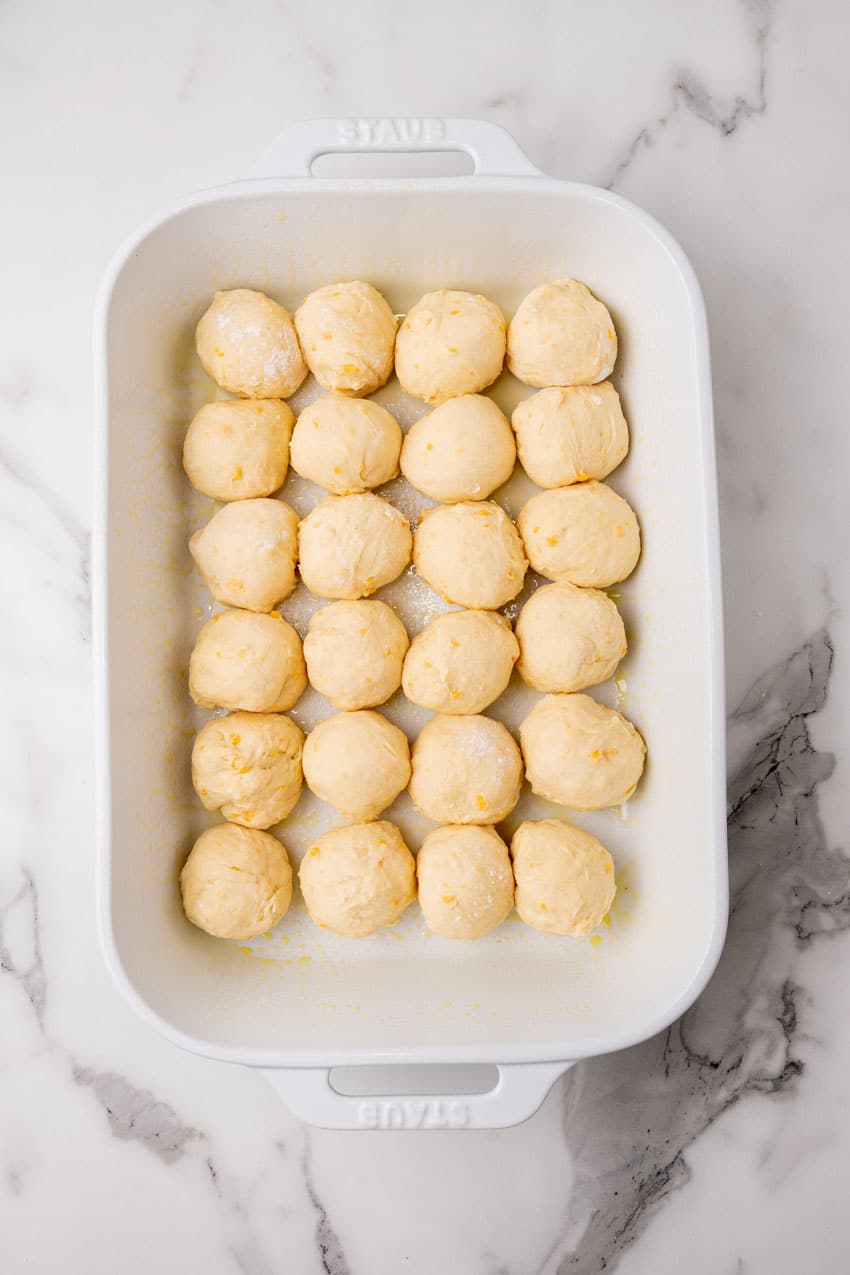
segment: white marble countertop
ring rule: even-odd
[[[850,1212],[840,1206],[850,1152],[848,979],[850,908],[842,796],[848,789],[848,650],[846,334],[839,312],[848,288],[846,124],[850,103],[846,64],[850,19],[842,5],[764,0],[579,4],[456,3],[284,6],[273,1],[66,5],[42,0],[0,14],[0,100],[5,156],[2,244],[5,304],[0,315],[0,520],[3,570],[0,905],[0,1270],[37,1272],[352,1275],[514,1275],[619,1272],[782,1275],[847,1270]],[[92,468],[91,305],[101,271],[120,238],[175,197],[244,173],[262,146],[291,118],[384,114],[485,116],[508,126],[538,166],[555,175],[613,187],[653,212],[679,238],[704,284],[711,326],[719,451],[728,659],[732,916],[728,945],[715,981],[684,1021],[642,1047],[574,1068],[527,1124],[502,1133],[344,1134],[310,1131],[290,1115],[261,1075],[188,1056],[152,1033],[121,1000],[103,968],[94,926],[92,733],[88,561]]]

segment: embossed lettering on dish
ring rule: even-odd
[[[373,145],[378,146],[405,145],[440,142],[445,136],[445,122],[438,118],[389,118],[358,118],[342,120],[338,122],[337,137],[339,144],[347,146]]]
[[[451,1101],[432,1100],[400,1099],[396,1101],[368,1101],[360,1103],[358,1111],[359,1122],[362,1128],[395,1130],[406,1129],[457,1129],[469,1127],[470,1121],[470,1110],[468,1104]]]

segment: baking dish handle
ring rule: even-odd
[[[530,161],[509,132],[490,121],[461,118],[388,118],[323,119],[294,123],[282,130],[261,156],[251,175],[260,178],[310,176],[312,164],[319,156],[332,153],[383,152],[408,153],[462,151],[472,157],[475,175],[541,177],[541,173]]]
[[[390,1097],[358,1096],[339,1093],[331,1086],[330,1070],[319,1068],[263,1069],[266,1076],[291,1111],[308,1124],[322,1128],[338,1130],[389,1130],[486,1129],[505,1128],[522,1123],[537,1111],[556,1080],[574,1064],[568,1061],[542,1063],[499,1065],[497,1084],[487,1092],[470,1094],[400,1095]]]

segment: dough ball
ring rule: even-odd
[[[527,778],[534,792],[552,801],[579,811],[589,811],[621,804],[632,795],[643,772],[646,748],[641,735],[625,717],[584,694],[550,694],[541,699],[523,721],[520,733]]]
[[[208,829],[197,839],[182,869],[180,881],[184,911],[189,921],[217,938],[249,939],[266,932],[278,923],[288,910],[292,893],[292,872],[285,847],[268,832],[224,822]]]
[[[335,828],[320,837],[307,852],[300,866],[299,880],[309,914],[314,923],[348,937],[363,937],[384,926],[394,925],[415,897],[415,862],[397,827],[387,820]]]
[[[520,305],[509,326],[507,341],[507,367],[520,380],[535,387],[586,385],[601,382],[610,375],[617,357],[617,338],[613,322],[607,309],[583,283],[571,278],[540,286],[527,295]]]
[[[292,707],[306,687],[306,672],[300,639],[294,628],[277,613],[260,614],[233,608],[211,618],[200,631],[190,658],[189,691],[195,703],[208,708],[218,707],[256,712],[280,712]]]
[[[224,400],[210,403],[201,408],[189,426],[184,443],[183,464],[190,481],[197,490],[218,501],[232,501],[267,496],[278,490],[285,480],[289,461],[290,438],[295,418],[288,404],[275,400]]]
[[[634,570],[640,555],[640,532],[635,514],[627,502],[604,483],[593,481],[572,486],[544,491],[532,497],[521,510],[517,523],[530,564],[535,571],[553,580],[570,582],[577,585],[605,588],[625,579]]]
[[[289,814],[298,801],[302,787],[302,753],[304,738],[300,729],[291,719],[281,714],[236,712],[209,720],[198,734],[192,752],[192,782],[204,806],[209,810],[220,810],[227,819],[248,827],[264,829],[277,824]]]
[[[476,939],[488,934],[505,920],[514,905],[514,879],[507,846],[492,827],[457,825],[437,828],[425,838],[417,856],[418,897],[427,926],[433,932],[449,938]]]
[[[528,476],[540,487],[553,488],[593,479],[603,479],[623,461],[629,449],[629,432],[617,392],[608,381],[596,385],[544,389],[521,402],[514,410],[512,418],[520,460]]]
[[[294,321],[306,363],[320,385],[326,390],[357,396],[369,394],[384,384],[392,374],[396,324],[395,315],[384,297],[371,285],[361,280],[325,286],[309,294],[295,314]]]
[[[379,600],[337,601],[316,611],[310,621],[304,644],[304,652],[310,684],[339,709],[349,711],[373,707],[385,702],[401,686],[403,661],[409,645],[408,635],[402,622],[391,608]]]
[[[320,722],[310,733],[304,746],[303,763],[305,781],[315,795],[341,813],[355,821],[375,820],[395,799],[408,784],[411,772],[409,744],[406,735],[379,713],[367,710],[352,712],[344,712]]]
[[[232,503],[219,510],[205,527],[194,534],[189,541],[190,551],[213,597],[223,604],[259,612],[267,612],[293,591],[296,581],[298,518],[293,509],[282,500],[254,499]]]
[[[503,724],[485,716],[441,716],[431,719],[421,731],[412,751],[411,799],[420,812],[437,823],[486,825],[499,822],[509,814],[518,800],[523,774],[522,760],[518,746]]]
[[[483,500],[511,477],[516,457],[516,449],[512,430],[506,418],[494,402],[485,396],[469,394],[449,400],[416,422],[405,437],[401,454],[401,472],[415,488],[433,499],[448,503],[467,500]]]
[[[221,387],[229,392],[251,398],[289,398],[308,375],[292,319],[288,311],[263,293],[246,289],[215,292],[213,301],[199,322],[196,331],[196,348],[204,370]]]
[[[603,845],[589,833],[564,821],[544,820],[522,822],[510,843],[516,882],[516,906],[521,919],[527,924],[541,931],[562,936],[584,937],[598,927],[611,908],[616,891],[613,859]]]
[[[435,712],[456,715],[478,714],[505,691],[519,653],[519,646],[507,619],[499,613],[460,610],[436,616],[414,640],[405,659],[402,682],[405,695],[410,701]]]
[[[397,577],[410,561],[412,537],[408,521],[392,504],[371,493],[329,497],[321,503],[301,522],[299,532],[299,552],[301,577],[309,590],[320,597],[335,599],[355,599],[371,594]]]
[[[498,609],[521,592],[527,566],[525,555],[517,528],[502,508],[491,501],[462,503],[428,509],[423,514],[414,539],[414,564],[419,575],[448,602],[474,609]]]
[[[526,602],[517,621],[516,634],[520,648],[518,671],[527,684],[542,692],[572,692],[600,683],[611,677],[627,650],[624,624],[615,603],[605,594],[594,589],[579,588],[566,581],[539,588]]]
[[[394,417],[379,404],[371,400],[357,401],[339,394],[333,394],[315,401],[301,412],[296,424],[291,443],[291,463],[297,473],[338,496],[362,492],[388,482],[397,475],[402,438],[401,429]]]
[[[482,296],[463,291],[441,289],[423,296],[407,314],[398,332],[395,350],[395,367],[400,384],[408,393],[433,405],[461,395],[476,393],[493,383],[501,373],[505,356],[506,328],[504,317],[498,306]]]

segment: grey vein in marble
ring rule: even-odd
[[[91,1086],[98,1101],[107,1114],[112,1134],[119,1139],[139,1141],[166,1164],[173,1163],[182,1157],[187,1143],[202,1136],[199,1131],[182,1123],[173,1109],[166,1103],[156,1098],[150,1091],[139,1089],[130,1084],[125,1077],[113,1072],[101,1072],[75,1063],[73,1067],[73,1080],[80,1086]]]
[[[302,1160],[302,1171],[308,1198],[317,1215],[316,1228],[316,1242],[325,1275],[351,1275],[348,1263],[337,1235],[328,1218],[327,1211],[316,1189],[312,1168],[312,1158],[309,1139]]]
[[[13,976],[19,983],[43,1029],[47,992],[44,966],[41,953],[37,890],[32,874],[25,868],[21,873],[21,883],[5,904],[0,904],[0,971]]]

